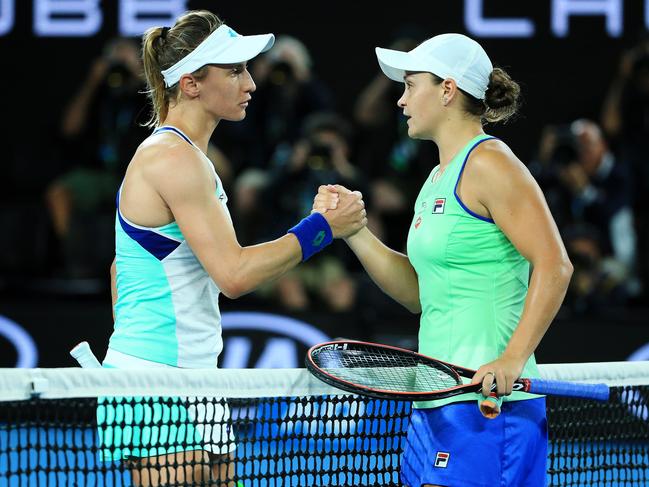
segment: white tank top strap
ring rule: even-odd
[[[195,148],[206,158],[209,163],[209,167],[217,179],[220,186],[222,186],[221,181],[216,171],[212,162],[203,151],[201,151],[188,136],[181,130],[176,127],[169,125],[164,125],[166,126],[161,126],[155,129],[151,135],[157,135],[161,133],[168,132],[173,133],[187,142]]]

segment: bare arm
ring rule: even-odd
[[[637,55],[642,52],[639,46],[623,54],[617,74],[608,90],[603,104],[601,118],[602,127],[608,136],[613,137],[618,136],[623,128],[622,101],[625,87],[629,81],[635,60]]]
[[[366,127],[375,127],[380,125],[386,121],[393,113],[393,109],[392,104],[386,104],[384,100],[387,92],[388,94],[392,81],[381,73],[372,80],[372,81],[361,93],[354,108],[354,115],[359,124]]]
[[[366,226],[355,234],[346,238],[346,242],[358,258],[372,279],[383,291],[410,311],[414,313],[421,312],[417,275],[407,256],[391,249],[384,245]],[[314,211],[328,212],[337,207],[339,197],[351,192],[346,188],[339,185],[325,185],[319,187],[319,192],[314,201]]]
[[[366,226],[353,236],[347,238],[346,242],[356,255],[371,278],[385,293],[413,313],[421,312],[418,281],[417,275],[407,256],[391,249],[384,245]]]
[[[612,83],[604,100],[601,118],[602,126],[609,137],[616,137],[622,129],[622,112],[621,114],[622,97],[626,80],[618,76]]]
[[[147,178],[168,206],[191,248],[206,270],[226,296],[235,298],[251,291],[263,283],[278,277],[302,261],[302,250],[297,239],[292,233],[270,242],[243,248],[238,242],[231,222],[215,193],[214,179],[204,160],[189,148],[181,147],[168,150],[160,155],[160,164],[153,164]],[[350,195],[337,211],[326,217],[331,227],[334,237],[346,235],[364,225],[365,213],[358,195]]]
[[[498,382],[498,394],[507,394],[511,392],[512,383],[520,374],[525,363],[537,347],[555,316],[565,296],[572,273],[572,267],[558,230],[540,188],[525,166],[500,142],[495,149],[482,149],[471,165],[468,184],[499,227],[517,249],[534,266],[523,311],[517,327],[500,359],[478,369],[476,379],[491,383],[492,377],[483,375],[488,371],[494,371]]]
[[[102,58],[95,61],[87,78],[82,85],[76,95],[65,108],[62,119],[61,128],[62,134],[67,137],[72,137],[79,134],[87,120],[88,112],[93,99],[108,69],[108,62]]]

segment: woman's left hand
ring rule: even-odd
[[[526,361],[503,354],[500,358],[482,366],[477,370],[472,379],[472,383],[482,383],[482,393],[485,397],[489,396],[493,382],[497,384],[496,392],[498,397],[503,396],[510,395],[512,391],[514,381],[518,379],[521,374]]]

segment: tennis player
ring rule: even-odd
[[[438,146],[440,164],[432,169],[418,196],[407,242],[407,256],[385,247],[366,227],[346,240],[375,282],[388,294],[413,312],[421,312],[419,351],[435,358],[478,370],[472,380],[482,384],[486,396],[495,380],[499,397],[504,398],[501,415],[489,422],[480,414],[474,394],[414,405],[401,467],[402,484],[409,486],[541,486],[546,484],[547,435],[544,398],[517,392],[512,394],[512,382],[520,376],[538,377],[538,371],[533,354],[564,298],[573,268],[541,191],[531,174],[504,142],[484,133],[483,123],[504,121],[516,113],[520,88],[502,69],[494,68],[486,52],[477,42],[461,34],[444,34],[433,37],[409,52],[376,48],[380,69],[391,79],[406,84],[398,105],[408,118],[408,133],[411,138],[431,140]],[[348,191],[340,186],[321,187],[313,207],[320,210],[336,207],[336,197]]]
[[[277,277],[325,247],[336,237],[348,237],[367,223],[360,193],[351,194],[335,213],[309,215],[278,240],[249,247],[239,246],[227,207],[227,194],[206,153],[209,139],[220,120],[241,121],[256,88],[245,63],[274,45],[273,34],[241,36],[208,11],[190,11],[179,17],[173,27],[154,27],[143,35],[143,60],[153,111],[153,134],[141,144],[130,162],[117,198],[116,235],[116,257],[111,269],[115,326],[103,366],[122,368],[160,367],[215,368],[222,344],[218,297],[221,292],[234,299]],[[133,462],[133,480],[136,485],[162,485],[232,478],[232,464],[229,471],[216,458],[234,451],[234,439],[225,425],[230,414],[223,402],[198,403],[188,408],[174,401],[162,404],[121,404],[117,407],[97,408],[103,459],[128,459]],[[123,418],[127,427],[110,428],[111,418]],[[176,425],[168,419],[181,417],[189,422]]]

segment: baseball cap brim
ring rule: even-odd
[[[403,82],[406,72],[423,72],[430,73],[442,79],[454,79],[459,88],[475,98],[484,99],[490,82],[493,66],[488,56],[480,44],[465,35],[453,33],[448,33],[435,36],[425,41],[409,52],[404,52],[381,48],[376,48],[376,54],[381,68],[385,75],[394,81]]]
[[[406,52],[382,48],[377,47],[375,50],[379,64],[384,74],[394,81],[400,82],[404,82],[404,77],[407,71],[413,72],[424,71],[422,63],[413,56],[410,52]]]

